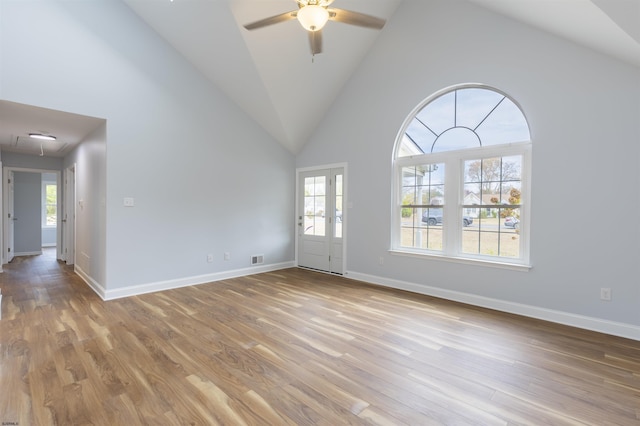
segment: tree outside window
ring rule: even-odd
[[[44,209],[43,216],[43,226],[48,227],[53,227],[57,226],[57,184],[53,183],[44,183],[44,201],[43,205]]]

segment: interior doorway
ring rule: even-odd
[[[296,243],[297,249],[297,266],[343,275],[344,271],[346,246],[345,239],[346,213],[344,209],[346,201],[346,193],[345,164],[323,168],[302,170],[297,171],[297,210],[296,214],[297,224]]]
[[[61,258],[61,243],[62,239],[60,214],[62,202],[60,186],[61,180],[61,173],[57,170],[46,170],[11,167],[4,167],[3,172],[3,183],[2,187],[3,201],[3,238],[2,263],[6,264],[13,260],[14,256],[42,254],[43,247],[55,248],[57,260]]]

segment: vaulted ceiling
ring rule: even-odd
[[[293,153],[297,153],[313,132],[338,94],[368,51],[385,30],[379,31],[329,21],[323,31],[324,51],[312,59],[306,32],[295,19],[250,32],[243,28],[243,24],[298,8],[294,0],[218,0],[200,1],[178,0],[124,0],[134,11],[268,131],[277,140]],[[479,5],[640,66],[640,0],[469,0]],[[429,0],[335,0],[331,7],[357,11],[390,20],[402,2]]]
[[[242,25],[267,17],[297,9],[296,1],[290,0],[257,1],[253,0],[197,1],[179,0],[169,1],[124,0],[130,7],[183,55],[290,151],[297,152],[309,137],[348,79],[379,35],[380,31],[329,21],[323,31],[323,53],[312,58],[307,33],[295,19],[252,31],[245,30]],[[390,19],[401,0],[336,0],[332,6],[365,13],[385,19]]]
[[[330,21],[323,31],[323,53],[312,57],[306,32],[295,19],[252,31],[244,30],[243,25],[260,19],[297,9],[296,1],[290,0],[123,0],[144,22],[150,26],[266,130],[275,139],[295,155],[301,150],[364,57],[389,26],[379,31]],[[640,67],[640,0],[466,0],[488,9]],[[17,118],[16,114],[29,114],[29,109],[14,110],[15,105],[1,101],[0,115],[3,123],[0,129],[0,142],[5,150],[29,131],[54,126],[30,121],[28,130],[25,126],[29,120]],[[333,7],[365,13],[389,20],[394,20],[394,12],[406,2],[427,0],[335,0]],[[73,128],[78,134],[68,137],[71,144],[82,138],[81,133],[96,123],[86,121],[86,117],[70,116],[66,123],[67,128]],[[31,111],[33,119],[44,120],[42,110],[35,108]]]

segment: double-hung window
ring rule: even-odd
[[[453,259],[476,260],[505,265],[529,266],[529,234],[531,144],[528,124],[519,106],[505,94],[495,89],[479,85],[465,85],[443,90],[423,102],[406,120],[394,148],[394,198],[392,237],[392,248],[395,252],[439,256]]]

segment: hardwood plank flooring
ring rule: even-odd
[[[640,342],[521,317],[299,269],[290,269],[106,302],[102,301],[70,268],[56,261],[52,250],[42,255],[16,258],[0,276],[3,298],[0,325],[0,423],[23,425],[427,425],[640,425]]]

